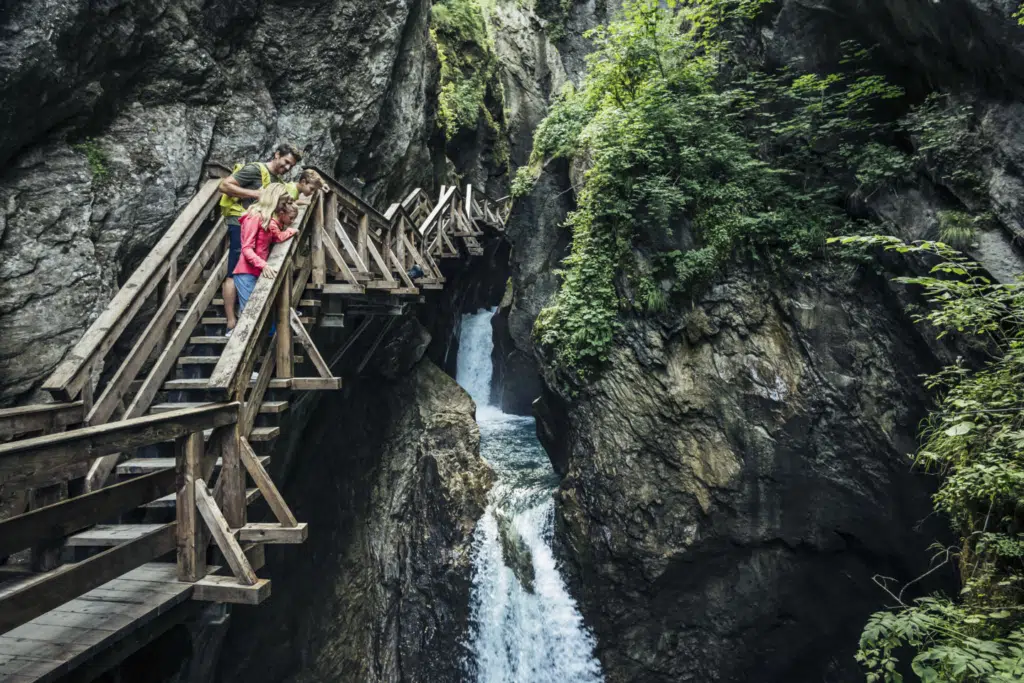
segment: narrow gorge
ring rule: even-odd
[[[155,624],[116,660],[97,656],[51,680],[168,683],[675,683],[1024,682],[1024,410],[1018,396],[1024,261],[1024,13],[1018,0],[258,0],[3,0],[0,20],[0,409],[50,401],[42,386],[207,180],[207,166],[269,159],[282,140],[302,148],[301,168],[318,167],[383,214],[419,186],[433,198],[469,185],[509,209],[503,230],[482,232],[479,251],[441,262],[444,286],[423,290],[366,334],[350,311],[312,335],[344,385],[291,400],[267,470],[309,532],[304,544],[265,547],[272,594],[258,607],[193,601],[185,617]],[[23,513],[29,494],[0,478],[0,521]],[[0,558],[0,580],[24,572],[13,555]],[[274,518],[267,502],[257,502],[248,514],[256,522]],[[98,386],[112,379],[115,363],[92,370]],[[108,353],[123,360],[132,346],[119,342]]]

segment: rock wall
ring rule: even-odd
[[[374,376],[351,381],[341,393],[323,394],[299,440],[283,492],[298,518],[310,524],[310,537],[302,547],[267,547],[268,575],[273,577],[273,596],[259,608],[235,608],[220,667],[221,682],[392,681],[461,682],[462,640],[466,631],[470,582],[470,533],[483,509],[492,474],[479,455],[479,432],[474,419],[474,405],[466,393],[426,358],[397,380]]]
[[[368,197],[389,200],[411,185],[432,186],[444,159],[438,155],[433,118],[438,65],[428,35],[429,0],[335,0],[325,3],[154,0],[142,3],[45,2],[17,0],[0,16],[0,164],[0,393],[0,406],[28,398],[94,318],[195,190],[205,161],[227,162],[266,157],[278,140],[292,140],[305,150],[307,162],[334,169],[341,178],[365,182]]]
[[[567,471],[556,500],[559,534],[585,616],[593,626],[609,683],[632,681],[842,681],[857,677],[852,655],[866,616],[881,605],[883,594],[870,578],[877,573],[907,582],[927,569],[927,546],[943,534],[940,520],[918,526],[931,512],[927,481],[910,471],[904,455],[914,450],[916,430],[928,404],[918,375],[933,369],[928,350],[911,325],[887,303],[881,279],[845,269],[819,268],[800,281],[772,286],[750,271],[733,273],[687,309],[657,320],[631,322],[603,375],[575,398],[551,396],[566,422],[540,427],[565,436],[561,467]]]

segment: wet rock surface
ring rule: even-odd
[[[558,533],[585,617],[594,628],[608,681],[739,681],[850,680],[858,675],[852,657],[866,615],[883,604],[884,595],[871,579],[876,573],[908,581],[927,570],[927,547],[944,533],[942,521],[930,520],[929,479],[911,472],[905,455],[914,450],[916,429],[928,405],[918,375],[931,369],[930,355],[909,323],[884,300],[878,279],[850,271],[819,268],[798,282],[772,286],[750,273],[737,272],[712,288],[693,308],[653,321],[631,323],[602,376],[576,398],[559,397],[566,407],[567,472],[557,496]]]
[[[406,375],[391,382],[375,378],[352,382],[340,395],[323,394],[305,430],[282,491],[299,519],[310,523],[310,538],[301,548],[267,547],[268,574],[273,577],[274,595],[257,609],[236,611],[221,662],[221,681],[279,682],[346,681],[460,681],[470,586],[470,534],[483,509],[493,473],[479,456],[479,434],[470,397],[429,360],[422,360]]]

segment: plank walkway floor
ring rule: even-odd
[[[193,588],[192,584],[177,582],[175,565],[167,563],[148,563],[0,636],[0,683],[46,683],[56,680],[104,649],[123,639],[142,626],[189,598]]]

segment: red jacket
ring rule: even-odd
[[[241,234],[241,255],[233,274],[250,274],[258,277],[266,265],[272,243],[282,242],[292,237],[297,231],[293,228],[284,231],[280,231],[280,225],[276,218],[271,219],[268,230],[262,229],[259,215],[247,213],[240,218]]]

